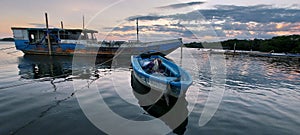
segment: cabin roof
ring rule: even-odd
[[[76,31],[80,32],[93,33],[97,33],[99,32],[95,30],[85,29],[68,29],[54,28],[49,28],[49,30],[62,31]],[[16,29],[23,30],[37,30],[46,31],[46,28],[32,28],[18,27],[11,27],[12,30],[18,30]]]

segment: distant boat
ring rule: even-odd
[[[52,55],[96,55],[107,56],[111,57],[120,54],[131,55],[135,55],[147,52],[152,51],[160,52],[166,55],[173,51],[182,45],[182,41],[180,38],[178,39],[150,42],[131,41],[129,42],[122,41],[108,42],[98,42],[95,35],[98,32],[94,30],[82,29],[73,29],[51,28],[48,29],[44,28],[28,28],[12,27],[15,43],[16,49],[21,51],[26,54]],[[48,33],[50,36],[50,48],[47,37]]]
[[[142,84],[155,90],[161,91],[162,92],[167,95],[170,95],[175,97],[179,97],[184,94],[189,87],[192,83],[192,79],[189,73],[169,60],[159,55],[139,55],[135,56],[131,56],[131,62],[133,70],[134,77]],[[152,69],[149,70],[149,63],[150,63],[159,59],[161,61],[158,68],[157,67],[157,71],[152,71]]]

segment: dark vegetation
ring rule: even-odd
[[[287,53],[300,53],[300,35],[291,35],[287,36],[280,36],[274,37],[271,39],[264,39],[244,40],[232,39],[225,41],[208,43],[206,42],[202,43],[198,43],[194,42],[185,44],[186,47],[199,48],[224,49],[233,50],[234,50],[234,45],[236,45],[235,48],[237,50],[242,50],[251,51],[249,50],[256,51],[266,52]]]

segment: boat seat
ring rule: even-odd
[[[177,70],[173,68],[168,65],[163,63],[162,65],[165,67],[165,73],[169,76],[176,77],[180,77],[180,73],[177,71],[175,71]]]

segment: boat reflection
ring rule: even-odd
[[[106,58],[107,59],[103,59],[97,58],[96,61],[87,57],[78,58],[76,64],[71,64],[73,63],[73,59],[72,57],[62,56],[44,56],[24,55],[23,57],[19,57],[19,61],[18,65],[19,73],[22,79],[28,79],[53,78],[66,78],[71,76],[75,76],[78,78],[83,79],[87,79],[93,76],[95,77],[99,76],[98,71],[99,73],[99,69],[110,69],[111,67],[111,60]]]
[[[170,95],[167,103],[166,99],[161,95],[163,94],[157,91],[153,90],[150,89],[150,88],[143,85],[137,81],[132,72],[131,74],[131,84],[133,91],[134,96],[138,99],[138,102],[141,107],[149,114],[154,117],[160,119],[173,130],[173,133],[178,134],[182,134],[186,131],[186,127],[188,123],[188,111],[187,106],[188,104],[184,96],[177,98],[171,96]]]

